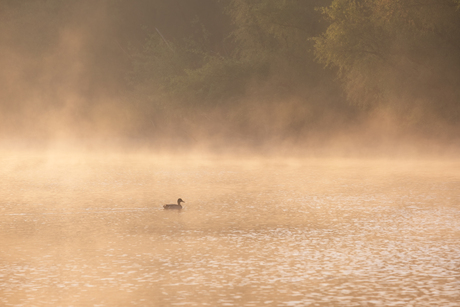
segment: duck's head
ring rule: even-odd
[[[186,201],[183,201],[180,197],[177,201],[178,205],[179,204],[182,202],[186,203],[184,202]]]

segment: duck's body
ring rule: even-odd
[[[180,203],[182,202],[186,203],[180,198],[177,200],[177,204],[167,204],[163,206],[165,208],[163,209],[174,210],[178,210],[182,209],[182,207]]]

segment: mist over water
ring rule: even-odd
[[[459,1],[361,1],[358,8],[355,1],[265,1],[59,0],[0,1],[0,306],[460,306],[460,154],[459,70]],[[162,205],[175,203],[179,197],[186,201],[181,212],[164,210]]]
[[[347,159],[231,159],[218,156],[197,157],[183,155],[67,153],[1,155],[0,245],[0,300],[4,306],[173,306],[363,306],[457,306],[460,296],[459,246],[460,235],[459,202],[460,165],[458,161]],[[175,202],[180,197],[186,202],[181,212],[163,210],[162,204]]]
[[[197,149],[223,149],[243,147],[247,150],[281,148],[286,152],[302,148],[310,152],[319,148],[332,154],[347,155],[365,152],[390,154],[404,152],[419,154],[433,148],[436,154],[458,149],[458,53],[451,42],[457,33],[455,14],[442,5],[435,6],[441,19],[444,13],[447,44],[429,40],[417,42],[423,46],[400,46],[402,54],[397,53],[394,60],[392,50],[379,50],[389,57],[387,61],[375,63],[375,73],[366,79],[367,70],[351,75],[346,85],[337,79],[336,71],[322,67],[314,53],[314,43],[328,28],[317,7],[329,5],[320,1],[313,1],[309,4],[271,4],[260,2],[252,7],[244,0],[221,2],[198,0],[182,2],[154,1],[50,1],[35,0],[23,2],[0,1],[2,26],[0,30],[0,138],[51,144],[73,140],[95,142],[117,139],[130,140],[150,145],[156,150],[173,150],[180,146]],[[364,104],[375,89],[374,76],[382,88],[374,95],[383,99],[372,104]],[[238,12],[246,9],[262,15],[253,20]],[[293,25],[279,28],[290,13]],[[397,36],[388,46],[402,44]],[[413,12],[425,17],[426,11]],[[421,55],[411,49],[425,51]]]

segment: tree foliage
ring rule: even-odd
[[[335,0],[332,4],[322,10],[330,24],[325,33],[316,38],[316,57],[325,65],[337,68],[349,100],[362,105],[393,104],[397,108],[413,110],[422,108],[454,121],[459,119],[460,91],[460,26],[460,13],[457,0]]]
[[[105,97],[116,96],[116,101],[123,101],[127,116],[139,116],[139,122],[176,122],[170,115],[188,119],[201,111],[202,119],[211,114],[224,114],[244,131],[270,131],[272,123],[292,120],[288,130],[299,131],[320,122],[331,123],[340,117],[350,120],[379,108],[390,109],[404,121],[421,124],[433,115],[442,122],[459,124],[460,118],[460,0],[112,0],[70,0],[0,0],[0,14],[2,26],[0,30],[2,75],[0,90],[1,108],[34,114],[35,110],[71,104],[81,120]],[[69,103],[64,97],[79,97],[78,102]],[[282,107],[288,104],[293,111],[284,111]]]
[[[217,104],[230,101],[245,94],[249,88],[271,82],[273,88],[293,89],[301,84],[305,85],[307,79],[313,82],[322,74],[322,68],[314,62],[312,37],[319,34],[324,24],[315,7],[325,1],[304,1],[296,0],[276,1],[232,0],[219,2],[223,21],[229,23],[223,28],[227,30],[217,38],[209,35],[209,29],[201,21],[202,16],[195,16],[189,27],[194,30],[172,38],[164,37],[157,31],[147,39],[142,51],[136,54],[134,76],[152,84],[158,84],[169,93],[183,95],[186,99]]]

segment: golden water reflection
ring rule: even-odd
[[[243,160],[208,158],[161,157],[152,155],[88,156],[11,155],[3,154],[0,158],[2,162],[0,196],[0,305],[9,306],[357,306],[457,306],[460,298],[460,163],[455,161],[380,161],[311,159],[307,160],[247,159]],[[174,203],[179,196],[186,201],[181,212],[163,211],[163,203]]]

